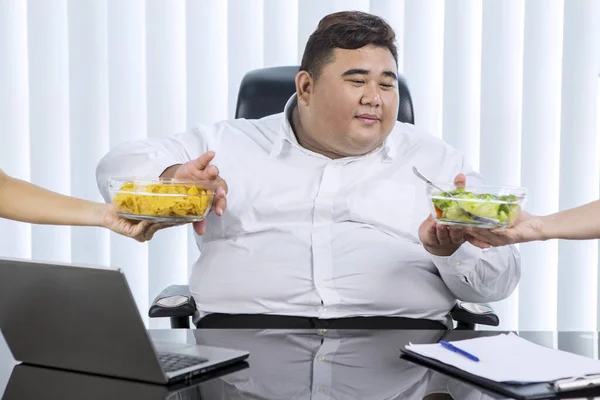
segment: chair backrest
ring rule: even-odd
[[[257,119],[282,112],[286,102],[296,90],[295,83],[295,77],[299,69],[299,66],[282,66],[254,70],[246,73],[241,83],[238,95],[235,118]],[[399,100],[398,121],[414,124],[414,116],[412,100],[405,78],[399,75],[398,79]]]

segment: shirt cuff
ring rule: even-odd
[[[445,275],[461,276],[466,277],[469,282],[468,276],[474,271],[474,267],[477,265],[483,254],[483,250],[467,242],[461,245],[451,256],[438,256],[430,254],[431,259],[441,273]]]

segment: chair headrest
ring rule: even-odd
[[[241,83],[238,95],[235,118],[257,119],[282,112],[287,101],[296,90],[295,85],[295,77],[299,69],[299,66],[282,66],[254,70],[246,73]],[[412,100],[409,89],[403,76],[398,76],[399,102],[398,121],[414,124],[414,116]]]

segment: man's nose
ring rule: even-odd
[[[369,106],[377,107],[381,105],[381,98],[378,85],[375,83],[370,83],[364,86],[364,91],[363,95],[361,99],[361,104],[366,105],[371,105]]]

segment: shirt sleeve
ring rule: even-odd
[[[467,242],[462,245],[451,256],[440,256],[430,255],[442,278],[457,299],[470,302],[490,302],[497,301],[507,298],[515,289],[520,279],[521,273],[521,261],[519,252],[514,245],[481,249]],[[467,185],[484,185],[483,178],[466,163],[462,155],[458,155],[447,169],[456,171],[455,175],[461,172],[465,174],[467,179]]]
[[[189,131],[162,138],[152,138],[139,141],[122,143],[109,151],[100,161],[96,170],[97,185],[105,201],[110,203],[110,196],[108,190],[109,179],[117,177],[157,178],[170,166],[187,162],[196,158],[208,151],[217,151],[220,140],[220,132],[217,126],[206,126],[198,125]]]

